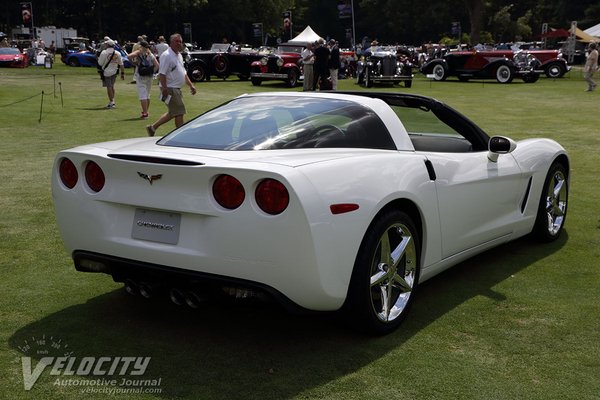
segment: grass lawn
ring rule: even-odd
[[[1,69],[0,77],[0,399],[162,398],[218,399],[600,399],[600,271],[600,233],[598,169],[600,92],[586,93],[580,70],[571,71],[564,79],[552,80],[542,77],[537,83],[501,85],[492,81],[430,82],[418,74],[412,88],[383,87],[372,90],[397,90],[437,97],[465,114],[490,133],[516,138],[551,137],[565,146],[572,159],[569,213],[563,238],[553,244],[541,245],[522,239],[480,255],[423,284],[410,315],[397,332],[377,339],[355,334],[328,315],[306,316],[290,315],[273,306],[209,305],[197,311],[167,303],[128,296],[108,275],[77,273],[59,237],[55,222],[50,187],[51,164],[57,151],[81,144],[145,135],[146,122],[139,119],[140,107],[129,69],[126,80],[117,82],[116,110],[104,110],[108,98],[94,69],[67,67],[58,63],[53,68]],[[88,386],[97,378],[76,376],[66,385],[68,376],[52,374],[49,366],[29,391],[24,390],[22,357],[31,357],[33,369],[42,357],[65,354],[78,357],[152,357],[145,375],[134,379],[159,380],[160,393],[100,393],[108,385]],[[190,117],[242,93],[285,89],[282,83],[264,83],[260,88],[234,78],[197,84],[198,95],[184,97]],[[156,90],[150,109],[152,122],[164,111]],[[350,80],[341,80],[340,90],[364,90]],[[172,128],[172,122],[158,132],[162,135]]]

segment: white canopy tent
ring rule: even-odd
[[[600,24],[598,24],[596,25],[591,27],[583,31],[588,35],[600,38]]]
[[[297,44],[301,44],[306,45],[306,43],[313,42],[323,38],[313,31],[313,29],[309,26],[307,26],[302,32],[288,42],[288,43]]]

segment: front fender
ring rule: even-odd
[[[424,74],[432,73],[433,71],[433,67],[438,64],[440,64],[447,70],[449,69],[447,61],[444,59],[434,59],[425,63],[420,69],[420,71]]]

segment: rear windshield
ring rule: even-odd
[[[380,119],[372,110],[350,101],[299,96],[295,97],[253,97],[249,96],[237,99],[204,114],[191,121],[160,140],[157,144],[169,146],[221,150],[261,150],[331,147],[369,148],[395,150],[395,145],[386,127]]]

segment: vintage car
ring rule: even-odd
[[[195,82],[200,82],[206,80],[210,80],[211,76],[216,76],[219,78],[225,79],[232,75],[236,75],[242,80],[247,80],[250,76],[250,65],[253,61],[258,60],[262,57],[258,52],[247,48],[232,44],[214,43],[209,50],[189,51],[187,58],[187,72],[190,79]]]
[[[432,98],[401,93],[360,92],[265,92],[241,96],[203,114],[159,139],[151,137],[128,139],[76,147],[57,153],[52,172],[52,192],[59,231],[78,271],[108,273],[130,293],[167,298],[176,304],[197,307],[203,300],[232,298],[275,299],[293,310],[340,311],[360,328],[379,335],[393,331],[406,316],[420,283],[469,257],[527,234],[545,242],[557,239],[564,227],[568,201],[570,161],[564,148],[551,139],[535,138],[516,142],[504,136],[488,136],[480,127],[452,108]]]
[[[301,59],[300,53],[303,51],[303,46],[299,45],[285,44],[281,44],[272,54],[264,55],[257,61],[252,62],[251,67],[251,81],[254,86],[260,86],[263,81],[268,80],[281,80],[285,82],[288,87],[295,87],[302,76]]]
[[[462,81],[467,81],[474,78],[481,79],[495,79],[500,83],[510,83],[517,75],[526,83],[536,82],[539,78],[539,72],[540,62],[530,54],[521,52],[511,58],[507,57],[502,51],[486,50],[480,51],[475,50],[471,51],[459,51],[449,52],[438,58],[434,58],[425,63],[420,69],[422,73],[438,81],[442,81],[451,76],[455,76]]]
[[[406,88],[411,88],[413,77],[412,70],[413,66],[408,57],[404,54],[398,52],[392,47],[380,48],[375,51],[366,53],[364,59],[358,62],[356,71],[357,83],[369,88],[378,83],[391,84],[397,84],[403,81]]]
[[[563,57],[562,53],[558,50],[526,50],[526,52],[536,58],[540,63],[538,70],[539,73],[544,73],[549,78],[562,78],[571,68]]]
[[[17,67],[24,68],[29,65],[29,59],[27,53],[21,52],[18,48],[10,47],[6,47],[4,48],[0,48],[0,67]]]

